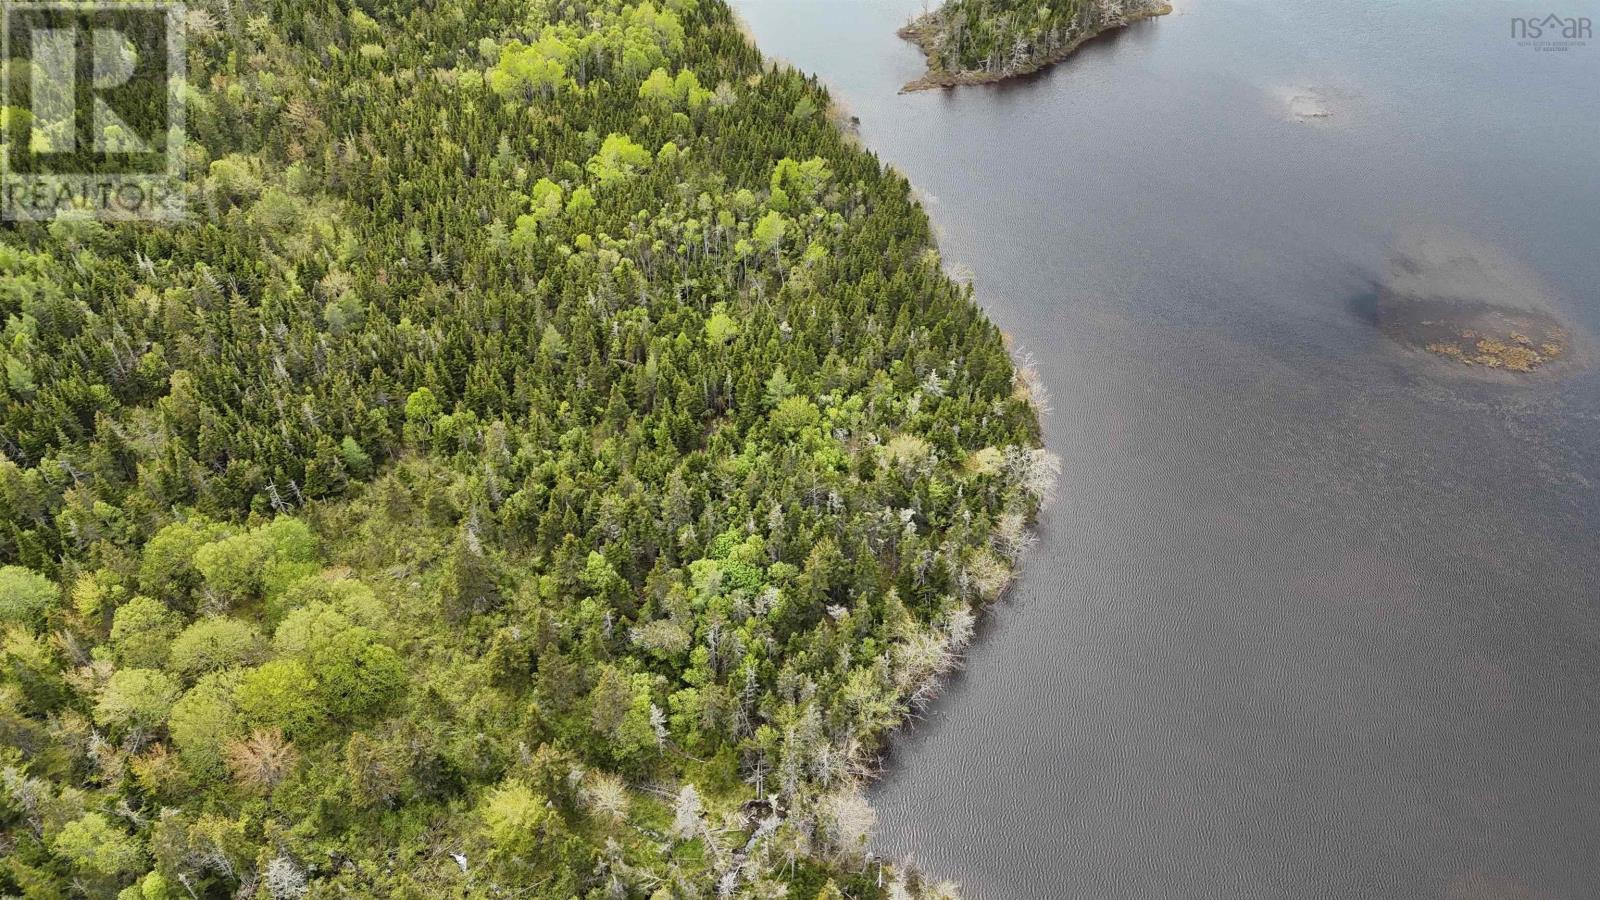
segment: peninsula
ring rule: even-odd
[[[496,897],[944,897],[950,892],[870,855],[871,808],[858,790],[889,734],[959,660],[981,607],[1006,589],[1055,466],[1000,331],[947,272],[908,182],[839,132],[829,95],[810,77],[769,63],[743,38],[723,0],[601,0],[576,5],[454,0],[440,4],[271,4],[188,13],[185,223],[99,221],[86,209],[0,231],[0,896],[111,898]]]

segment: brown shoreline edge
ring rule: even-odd
[[[1170,14],[1174,9],[1168,2],[1150,9],[1129,14],[1122,23],[1085,34],[1044,59],[1012,72],[998,73],[967,71],[952,73],[930,71],[901,87],[901,94],[937,88],[951,88],[962,85],[990,84],[1031,74],[1065,60],[1084,44],[1098,37],[1147,19]],[[926,22],[931,13],[908,24],[897,31],[898,36],[914,44],[931,59],[927,43],[932,37],[931,28]]]

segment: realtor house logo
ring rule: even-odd
[[[1521,46],[1540,51],[1563,51],[1586,46],[1588,40],[1593,38],[1593,21],[1587,17],[1563,17],[1552,13],[1542,17],[1512,17],[1511,22],[1511,36]]]
[[[176,220],[183,215],[184,72],[183,4],[163,2],[0,2],[0,62],[0,217],[14,221],[47,220],[66,214],[109,220]]]

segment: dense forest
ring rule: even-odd
[[[938,8],[915,19],[899,33],[917,44],[927,56],[928,74],[907,86],[911,89],[997,80],[1027,73],[1064,58],[1087,39],[1137,20],[1171,12],[1166,0],[948,0]]]
[[[0,896],[173,900],[208,897],[901,897],[949,892],[871,860],[864,843],[873,815],[858,791],[887,732],[925,696],[972,636],[975,609],[1003,591],[1055,468],[1000,334],[947,275],[907,184],[833,126],[827,94],[804,75],[764,64],[719,0],[204,0],[187,6],[190,222],[107,225],[76,214],[0,231]]]

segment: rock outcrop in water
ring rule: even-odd
[[[1333,106],[1327,92],[1322,89],[1311,87],[1281,89],[1277,93],[1288,118],[1292,121],[1305,124],[1326,123],[1333,117]]]
[[[1082,44],[1099,35],[1141,20],[1170,13],[1173,7],[1161,0],[948,0],[940,7],[915,19],[897,33],[916,44],[926,54],[928,70],[924,76],[905,85],[903,91],[993,82],[1028,74],[1065,59]]]
[[[1377,315],[1380,328],[1395,341],[1469,366],[1528,373],[1571,360],[1574,345],[1572,328],[1558,317],[1554,301],[1535,274],[1497,248],[1462,236],[1410,236],[1398,242],[1378,298]]]

